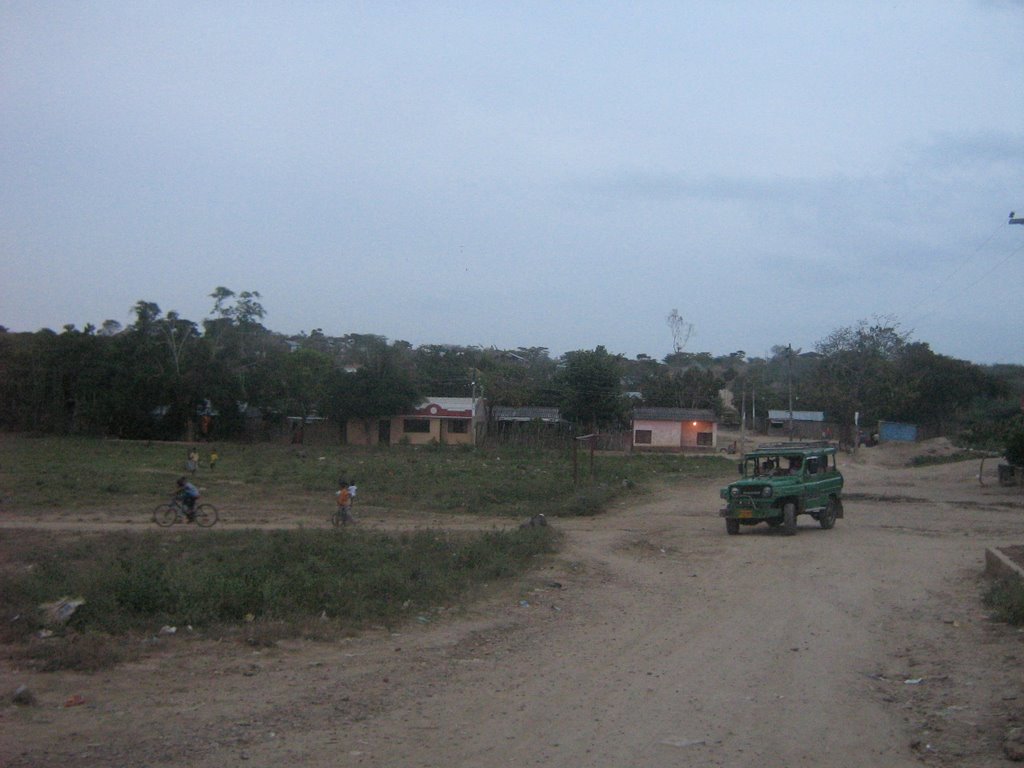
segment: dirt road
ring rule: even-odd
[[[802,517],[797,536],[786,538],[761,526],[729,538],[717,516],[716,487],[694,486],[658,495],[598,518],[556,522],[567,533],[563,555],[514,591],[496,587],[472,609],[414,618],[400,633],[374,632],[335,644],[291,641],[266,650],[173,637],[144,661],[98,675],[32,674],[3,665],[0,681],[5,692],[25,682],[39,697],[37,707],[6,707],[0,715],[0,765],[267,766],[597,766],[1002,766],[1005,731],[1024,718],[1023,634],[988,620],[979,600],[985,546],[1024,543],[1024,498],[1017,491],[977,485],[975,462],[909,471],[867,458],[841,465],[847,478],[846,518],[828,532]],[[84,697],[82,706],[60,706],[73,693]]]

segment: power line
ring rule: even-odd
[[[1012,251],[1003,259],[997,263],[977,280],[969,285],[964,290],[969,290],[979,283],[989,275],[1008,261],[1014,256],[1024,250],[1024,244],[1022,244]]]
[[[1024,244],[1022,244],[994,264],[979,277],[975,282],[963,287],[957,289],[957,293],[965,294],[984,280],[993,272],[1001,266],[1005,264],[1018,254],[1024,251]],[[936,307],[922,314],[917,315],[908,323],[911,327],[916,325],[934,314],[940,309],[937,305]],[[939,301],[937,297],[933,296],[936,300]]]
[[[977,246],[971,254],[960,262],[947,276],[939,281],[935,287],[936,289],[948,283],[954,276],[971,263],[978,254],[996,235],[1005,225],[999,223],[981,244]],[[919,302],[908,309],[908,313],[913,312],[930,299],[934,298],[935,289],[924,296]]]

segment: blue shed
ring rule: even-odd
[[[878,424],[878,434],[880,442],[916,442],[918,438],[918,425],[894,422],[881,421]]]

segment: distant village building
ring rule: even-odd
[[[833,438],[835,434],[834,425],[826,421],[825,413],[821,411],[809,411],[769,410],[765,430],[766,435],[783,438],[791,435],[796,438],[820,440]]]
[[[401,444],[420,445],[434,444],[447,445],[475,445],[484,434],[486,427],[484,401],[477,398],[429,397],[409,413],[395,416],[388,419],[349,419],[344,426],[343,442],[355,445]]]
[[[711,450],[717,448],[717,421],[714,411],[707,409],[693,409],[646,407],[634,409],[632,417],[632,448],[638,451],[660,451]]]

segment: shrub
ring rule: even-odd
[[[993,583],[983,597],[984,604],[993,610],[996,618],[1016,626],[1024,625],[1024,582],[1019,579],[1004,579]]]
[[[87,672],[95,672],[135,658],[139,655],[124,638],[115,638],[105,634],[92,632],[78,633],[73,632],[66,635],[55,636],[44,639],[32,638],[24,651],[24,656],[31,661],[41,671],[56,671],[64,669],[71,669]]]
[[[1018,466],[1024,466],[1024,423],[1018,422],[1009,432],[1006,443],[1005,453],[1007,461],[1011,464]]]
[[[568,506],[568,513],[578,516],[593,516],[602,511],[608,497],[608,490],[603,486],[589,486],[578,490]]]

